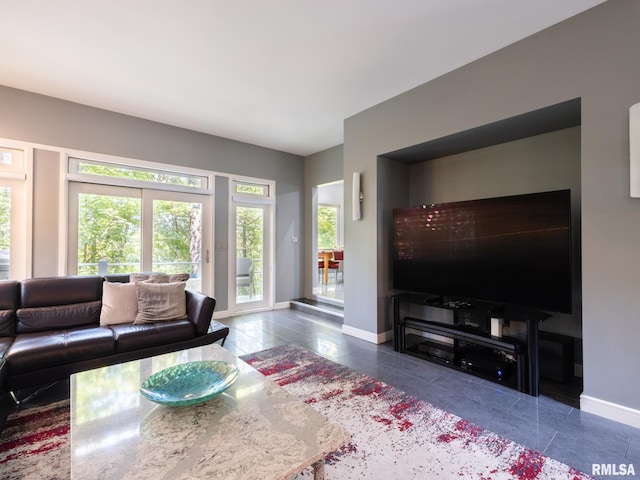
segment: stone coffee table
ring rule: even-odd
[[[74,374],[71,379],[71,479],[226,479],[289,479],[308,466],[314,466],[314,478],[324,478],[324,456],[346,444],[350,438],[349,433],[219,346],[210,345]],[[222,395],[201,404],[185,407],[165,407],[150,402],[139,393],[139,385],[153,373],[173,365],[197,360],[221,360],[235,363],[241,372],[238,380]]]

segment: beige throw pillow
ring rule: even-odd
[[[137,295],[138,312],[134,324],[145,324],[187,318],[186,307],[185,282],[159,283],[138,282],[134,284],[136,289]]]
[[[138,304],[136,287],[134,283],[106,282],[106,280],[103,284],[102,306],[100,314],[100,325],[104,326],[127,323],[133,323],[136,318],[138,311]]]

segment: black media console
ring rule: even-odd
[[[470,303],[444,297],[432,297],[415,294],[392,295],[394,331],[394,350],[409,354],[503,384],[534,396],[539,396],[538,323],[550,316],[545,313],[481,302]],[[400,315],[400,308],[403,303],[409,305],[418,305],[449,310],[453,311],[453,324]],[[491,318],[498,318],[502,322],[524,322],[523,334],[517,338],[506,336],[491,336]]]

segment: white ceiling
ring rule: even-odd
[[[0,0],[0,84],[305,156],[342,143],[344,119],[600,3],[604,0],[183,0]]]

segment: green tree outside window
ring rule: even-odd
[[[323,250],[331,250],[335,248],[338,243],[338,207],[330,205],[319,205],[318,208],[318,249]]]

